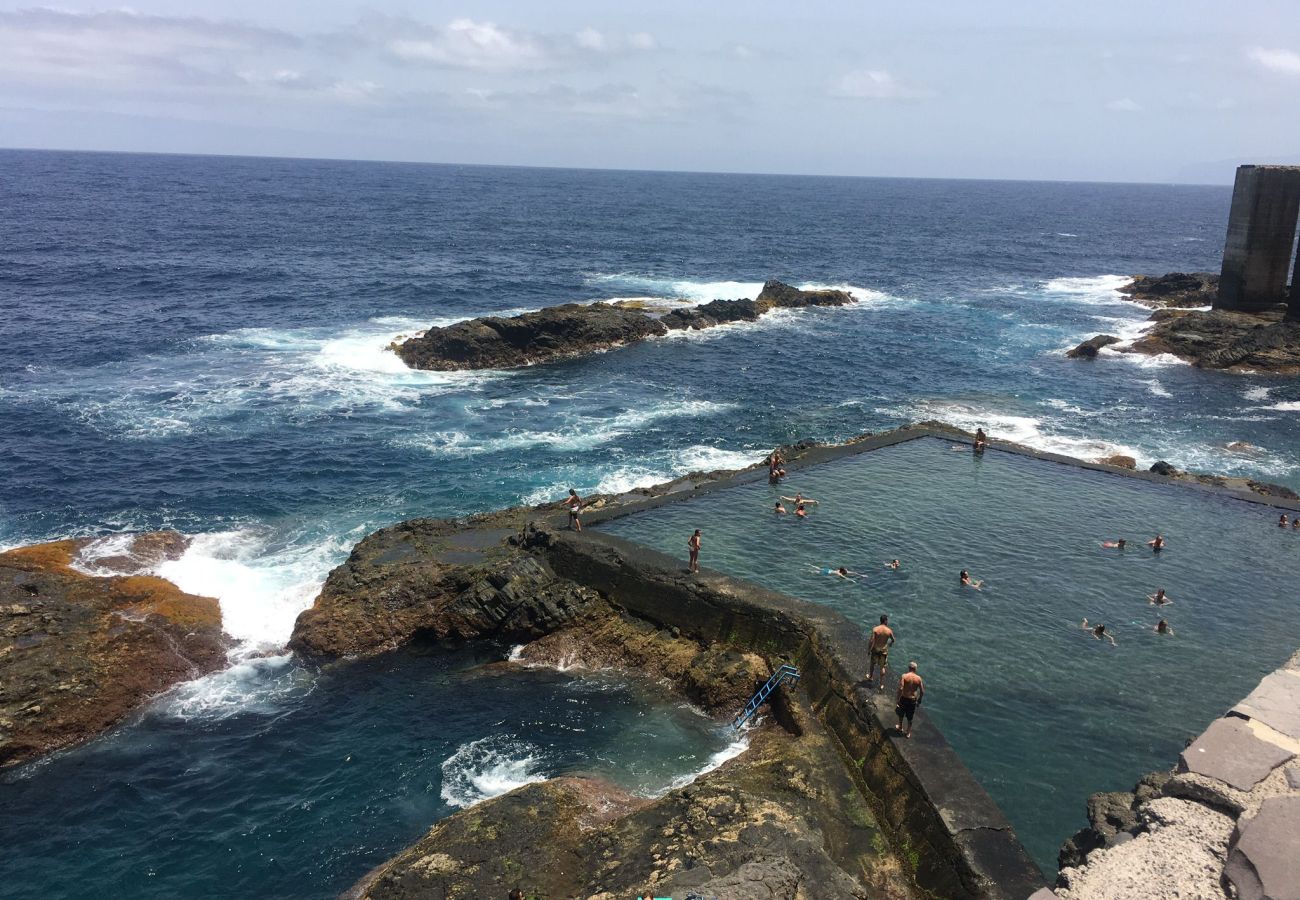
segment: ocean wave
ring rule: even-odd
[[[656,422],[672,419],[706,417],[737,410],[736,404],[689,400],[664,402],[639,410],[629,410],[613,416],[572,415],[556,429],[534,431],[524,430],[511,431],[494,437],[473,436],[461,431],[440,431],[426,435],[404,438],[398,442],[403,446],[423,450],[437,456],[462,457],[543,447],[555,450],[581,451],[591,449],[645,429]]]
[[[1164,387],[1158,379],[1151,379],[1143,382],[1147,387],[1150,393],[1155,396],[1165,398],[1170,398],[1174,395]]]
[[[728,280],[702,281],[627,273],[617,274],[595,274],[587,277],[587,283],[593,287],[615,290],[628,289],[638,292],[633,296],[601,297],[605,300],[651,300],[675,299],[697,305],[716,300],[755,299],[762,290],[763,282]],[[814,282],[801,282],[795,286],[802,290],[841,290],[850,293],[862,304],[883,301],[896,301],[901,299],[877,290],[847,283]]]
[[[1274,404],[1265,406],[1255,408],[1279,411],[1296,412],[1300,412],[1300,401],[1285,401]]]
[[[571,480],[537,488],[520,498],[521,504],[534,505],[559,500],[571,486],[583,494],[622,494],[640,488],[653,486],[693,472],[742,469],[762,461],[767,450],[748,450],[734,451],[706,445],[694,445],[678,451],[666,450],[655,452],[639,463],[630,465],[617,465],[612,468],[597,466],[575,472]]]
[[[711,755],[706,763],[698,770],[676,777],[664,788],[651,796],[660,796],[670,791],[687,786],[699,778],[715,770],[728,761],[738,756],[747,750],[749,745],[748,737],[742,735],[720,750]]]
[[[543,780],[547,777],[540,769],[541,755],[535,747],[510,735],[493,735],[461,745],[441,766],[442,777],[441,798],[451,806],[465,808],[531,783]]]
[[[315,686],[315,676],[308,670],[296,664],[291,653],[237,660],[226,669],[176,686],[161,697],[155,706],[165,715],[182,720],[218,720],[247,713],[273,715],[283,710],[288,703],[306,696]]]
[[[1053,299],[1059,299],[1089,305],[1103,304],[1107,305],[1127,303],[1117,289],[1127,286],[1132,280],[1131,276],[1109,274],[1100,276],[1080,277],[1068,277],[1052,279],[1043,282],[1040,289],[1043,294]]]
[[[346,535],[324,538],[313,543],[289,544],[274,541],[266,529],[249,527],[230,531],[198,534],[180,559],[162,562],[155,572],[189,593],[216,597],[221,605],[223,630],[241,643],[240,653],[247,655],[281,649],[287,642],[298,614],[311,605],[330,569],[341,561],[366,529],[358,528]]]

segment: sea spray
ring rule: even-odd
[[[543,780],[547,777],[542,770],[540,750],[509,734],[495,734],[463,744],[441,765],[442,778],[441,797],[451,806],[464,808],[508,792],[524,785]]]

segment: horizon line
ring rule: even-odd
[[[1058,178],[1002,178],[969,176],[832,174],[822,173],[735,171],[703,169],[635,168],[612,166],[582,166],[550,164],[460,162],[390,159],[370,157],[348,157],[171,151],[90,149],[79,148],[0,146],[0,152],[12,152],[150,156],[350,163],[421,166],[548,170],[553,171],[732,176],[772,178],[797,178],[955,181],[1018,183],[1217,187],[1231,187],[1233,182],[1116,181]],[[1266,162],[1253,165],[1271,165]]]

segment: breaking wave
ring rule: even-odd
[[[540,769],[541,759],[540,752],[534,747],[509,735],[493,735],[463,744],[441,766],[442,777],[441,798],[451,806],[465,808],[533,782],[544,780],[546,776]]]

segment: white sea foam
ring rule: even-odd
[[[1279,411],[1294,412],[1300,412],[1300,401],[1285,401],[1274,404],[1257,408]]]
[[[501,795],[524,785],[543,780],[547,777],[540,769],[540,752],[532,746],[509,735],[493,735],[461,745],[441,766],[442,776],[441,798],[449,804],[459,808],[466,808],[487,799]]]
[[[1255,401],[1267,400],[1273,388],[1267,387],[1253,387],[1243,391],[1243,397],[1248,400]]]
[[[1122,295],[1118,293],[1118,289],[1131,283],[1132,278],[1128,276],[1111,274],[1091,277],[1071,277],[1052,279],[1043,283],[1041,287],[1042,293],[1050,298],[1090,305],[1126,303]]]
[[[92,540],[80,549],[71,562],[70,568],[88,575],[99,577],[127,574],[148,574],[150,569],[142,564],[133,569],[109,568],[99,565],[99,561],[110,557],[120,559],[130,557],[136,534],[128,532],[107,535]]]
[[[311,605],[329,569],[347,555],[350,544],[360,536],[358,532],[303,545],[273,544],[268,533],[260,529],[243,529],[197,535],[181,558],[160,564],[156,572],[187,592],[215,597],[220,601],[224,630],[242,644],[242,653],[279,650],[287,642],[298,614]]]
[[[628,288],[640,292],[635,296],[601,297],[607,301],[622,300],[661,301],[666,298],[678,300],[698,305],[715,300],[755,299],[762,289],[764,283],[732,280],[704,281],[625,273],[621,274],[601,274],[588,276],[588,284],[596,288],[608,288],[614,290]],[[852,294],[861,304],[900,299],[873,289],[846,283],[804,282],[795,286],[803,290],[842,290]]]
[[[1169,398],[1174,395],[1164,387],[1158,379],[1151,379],[1143,382],[1148,388],[1149,392],[1155,396],[1165,398]]]
[[[688,773],[673,779],[668,786],[661,791],[657,792],[657,796],[682,787],[715,770],[728,761],[738,756],[748,749],[749,743],[748,738],[743,735],[733,741],[727,746],[711,755],[703,767],[694,772]]]
[[[695,445],[679,451],[658,451],[637,464],[617,466],[611,469],[594,468],[583,472],[570,483],[556,483],[536,489],[520,498],[524,505],[533,505],[555,501],[563,496],[569,487],[577,487],[582,494],[621,494],[639,488],[650,487],[693,472],[742,469],[762,461],[766,454],[765,450],[733,451],[706,445]]]
[[[705,417],[732,411],[738,407],[734,404],[695,400],[659,402],[646,408],[630,410],[611,416],[572,416],[557,428],[537,431],[514,430],[495,436],[472,436],[460,431],[443,431],[400,439],[401,445],[420,449],[438,456],[465,457],[489,453],[544,447],[560,450],[588,450],[642,430],[657,422],[670,419]]]
[[[315,685],[315,677],[310,671],[295,664],[291,653],[244,659],[223,670],[176,686],[161,698],[159,706],[166,714],[179,719],[220,719],[247,713],[273,714],[284,708],[286,702],[299,699],[309,693]]]

